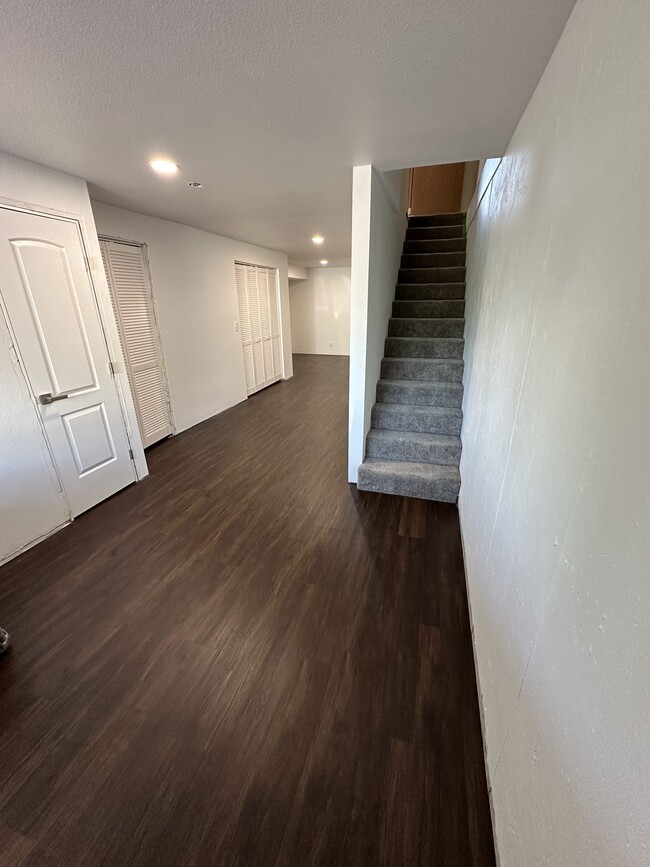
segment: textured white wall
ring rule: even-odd
[[[406,227],[406,190],[408,171],[394,171],[382,173],[368,165],[353,168],[350,358],[348,464],[348,480],[356,484],[358,467],[365,456],[365,439],[370,426],[371,409],[375,401],[376,389],[392,305]]]
[[[4,316],[0,310],[0,563],[70,520],[70,514],[62,494],[32,396],[10,343],[9,332]],[[63,213],[79,219],[89,261],[96,296],[104,314],[104,323],[113,359],[121,362],[121,351],[100,256],[86,184],[83,180],[0,153],[0,202],[47,212]],[[147,472],[128,385],[125,381],[121,390],[140,478]],[[118,377],[126,376],[123,367]]]
[[[349,355],[350,347],[350,268],[341,267],[323,268],[308,269],[307,280],[292,282],[290,289],[292,346],[295,353]]]
[[[488,189],[469,231],[465,396],[460,507],[497,842],[502,866],[619,867],[650,864],[650,448],[650,199],[638,191],[650,188],[650,103],[648,99],[650,7],[645,1],[580,0]]]
[[[245,399],[246,395],[241,335],[233,329],[239,317],[234,264],[236,260],[279,269],[284,369],[284,379],[292,376],[290,312],[286,254],[265,249],[165,220],[150,217],[99,203],[92,202],[98,233],[147,243],[147,247],[176,426],[179,432]]]

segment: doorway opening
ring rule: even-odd
[[[479,162],[475,161],[416,167],[409,169],[408,202],[408,216],[426,216],[435,214],[456,213],[466,212],[477,184]]]

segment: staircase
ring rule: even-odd
[[[358,471],[358,489],[456,503],[459,494],[461,444],[465,266],[464,214],[409,217],[395,298],[386,343],[366,447],[366,457]]]

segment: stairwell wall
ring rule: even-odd
[[[357,472],[365,453],[365,441],[370,425],[371,413],[384,350],[407,223],[406,210],[408,171],[380,172],[370,164],[353,168],[352,240],[350,326],[349,444],[348,451],[348,480],[357,483]]]
[[[549,864],[596,867],[650,864],[650,662],[650,445],[650,292],[650,200],[638,191],[650,187],[648,99],[650,10],[646,2],[611,3],[607,0],[579,0],[559,44],[469,227],[462,482],[459,501],[497,846],[502,867]]]

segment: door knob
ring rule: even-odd
[[[48,405],[56,401],[66,399],[70,396],[68,394],[64,393],[54,396],[51,393],[39,394],[39,402],[43,405]]]

